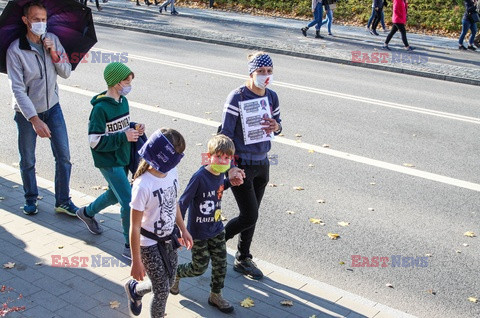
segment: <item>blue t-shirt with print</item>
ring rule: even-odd
[[[221,200],[223,195],[223,191],[230,187],[230,183],[223,172],[217,176],[208,171],[203,165],[192,177],[179,201],[179,204],[182,215],[184,218],[188,207],[189,212],[188,217],[187,229],[195,240],[203,240],[215,237],[222,231],[224,227],[221,218]]]

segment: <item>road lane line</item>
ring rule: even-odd
[[[276,81],[274,81],[272,85],[300,91],[338,98],[380,106],[395,109],[444,118],[476,124],[480,124],[480,118],[472,117],[461,115],[422,108],[391,102],[353,95],[325,90],[316,88]],[[147,62],[169,66],[183,69],[192,70],[204,73],[245,80],[247,78],[245,75],[233,73],[181,63],[146,57],[137,55],[129,54],[128,58],[136,59]],[[116,53],[121,53],[115,51],[98,48],[101,52]]]
[[[480,192],[480,184],[470,182],[406,167],[360,156],[315,145],[307,143],[299,143],[295,140],[277,136],[274,141],[285,145],[306,150],[313,150],[318,153],[371,166],[404,174],[446,184],[475,191]],[[217,128],[222,123],[190,115],[145,104],[132,101],[129,101],[130,106],[139,109],[189,121],[200,124]],[[60,89],[76,94],[84,95],[90,98],[97,93],[79,88],[59,84]]]

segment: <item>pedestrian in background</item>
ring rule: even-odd
[[[178,248],[183,245],[190,249],[193,244],[192,238],[185,226],[180,210],[177,204],[177,197],[179,189],[177,166],[182,158],[185,147],[185,140],[177,130],[164,128],[153,133],[139,152],[142,160],[135,174],[132,190],[130,235],[132,255],[131,279],[126,282],[124,286],[129,302],[129,311],[137,317],[141,312],[142,306],[142,297],[148,293],[153,292],[150,308],[150,318],[165,318],[165,311],[170,289],[174,281],[178,260]],[[146,273],[150,279],[143,281]]]
[[[171,15],[178,15],[178,11],[176,11],[174,4],[175,4],[175,0],[167,0],[162,4],[160,6],[159,11],[161,14],[164,9],[166,13],[167,11],[167,7],[170,3],[170,7]]]
[[[394,34],[398,31],[400,31],[402,39],[406,50],[411,51],[415,49],[410,46],[407,39],[405,26],[407,21],[407,9],[408,5],[407,0],[393,0],[393,11],[392,20],[393,26],[385,41],[384,46],[382,46],[383,49],[390,50],[388,46],[389,43]]]
[[[257,52],[248,56],[248,66],[250,78],[244,85],[232,91],[229,95],[224,106],[222,124],[220,132],[233,140],[235,147],[235,156],[239,170],[243,169],[245,176],[242,184],[231,188],[239,209],[239,216],[231,219],[225,227],[226,233],[226,240],[232,239],[235,235],[239,234],[239,238],[234,263],[234,270],[254,279],[261,279],[263,274],[253,261],[250,249],[252,242],[259,213],[260,206],[269,178],[269,171],[270,163],[267,155],[271,148],[271,140],[249,144],[245,144],[240,113],[240,102],[266,97],[273,117],[264,119],[263,125],[265,133],[279,135],[282,129],[281,124],[279,102],[277,94],[266,86],[271,85],[273,78],[273,63],[269,55],[264,52]]]
[[[131,259],[129,240],[131,187],[128,177],[128,168],[131,157],[131,144],[136,142],[145,129],[145,125],[138,123],[138,130],[130,127],[130,118],[128,101],[125,96],[131,91],[131,83],[134,78],[134,74],[125,64],[118,62],[112,62],[105,67],[104,76],[108,89],[92,98],[91,103],[93,107],[90,114],[88,128],[88,136],[95,167],[99,169],[108,184],[108,189],[87,206],[79,208],[76,216],[84,222],[91,234],[101,234],[103,230],[95,219],[95,215],[107,207],[119,203],[125,245],[122,254],[126,259]]]
[[[477,2],[476,0],[464,0],[465,12],[463,16],[462,23],[462,30],[459,39],[459,50],[466,50],[468,49],[474,51],[477,49],[472,45],[474,44],[475,36],[477,32],[477,27],[476,23],[478,22],[479,15],[476,8]],[[465,47],[463,44],[464,39],[468,31],[469,29],[471,33],[468,47]]]
[[[326,9],[326,17],[322,22],[322,26],[325,24],[327,24],[328,31],[328,35],[333,35],[331,32],[331,28],[333,21],[333,11],[336,7],[336,0],[328,0],[328,9]]]
[[[69,141],[65,121],[59,101],[59,94],[57,82],[57,76],[67,79],[71,73],[71,64],[67,61],[60,62],[61,57],[66,55],[64,48],[55,34],[46,32],[47,24],[47,11],[41,2],[33,1],[24,5],[22,20],[26,28],[25,33],[11,43],[6,53],[6,65],[9,83],[12,93],[12,103],[15,114],[14,119],[17,125],[18,133],[18,146],[20,158],[20,171],[23,185],[25,201],[23,212],[27,215],[33,215],[38,212],[37,205],[38,191],[35,168],[36,159],[35,152],[37,137],[44,138],[49,138],[55,161],[55,211],[74,216],[78,208],[71,202],[69,185],[72,165],[70,161]]]
[[[329,9],[328,2],[328,0],[312,0],[312,11],[314,16],[314,20],[313,20],[305,27],[301,28],[302,33],[305,37],[307,36],[307,32],[310,27],[315,26],[316,30],[316,34],[315,38],[319,38],[321,39],[324,37],[320,35],[320,31],[322,23],[323,15],[323,6],[325,6],[327,10]]]
[[[367,23],[366,29],[370,32],[370,27],[376,15],[375,4],[376,0],[372,0],[372,10],[371,15]],[[382,10],[380,18],[380,22],[383,30],[385,32],[387,31],[386,26],[384,20],[384,11]],[[383,6],[386,7],[386,1],[384,1]]]
[[[371,30],[370,28],[370,33],[377,36],[379,35],[376,30],[379,22],[382,20],[384,3],[384,0],[375,0],[373,1],[375,6],[374,10],[375,12],[375,16],[373,20]]]

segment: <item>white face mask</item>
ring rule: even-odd
[[[254,85],[259,88],[261,89],[265,89],[268,85],[272,83],[273,79],[273,75],[256,75],[256,77],[254,79]]]
[[[40,36],[46,33],[47,25],[47,23],[45,22],[31,22],[31,29],[30,29],[35,35]]]

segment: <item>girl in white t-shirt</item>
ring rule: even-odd
[[[135,175],[132,189],[130,235],[130,243],[132,258],[131,274],[133,278],[125,283],[125,288],[129,302],[129,309],[133,315],[139,315],[142,308],[141,298],[152,290],[154,294],[150,308],[150,317],[159,318],[164,317],[168,295],[176,274],[177,262],[177,249],[181,243],[189,249],[193,246],[193,239],[186,228],[180,211],[177,207],[178,177],[176,166],[181,160],[185,146],[185,141],[180,133],[172,129],[162,129],[156,131],[147,141],[139,152],[142,160]],[[181,231],[181,239],[179,235],[175,223]],[[138,282],[143,280],[147,273],[149,280]]]

